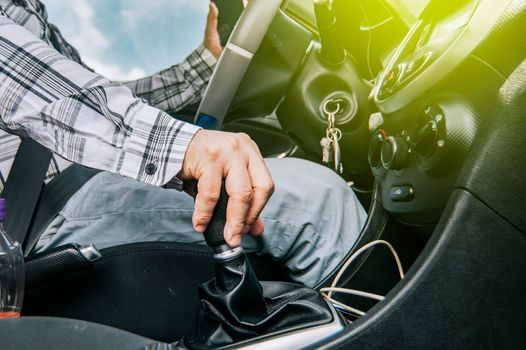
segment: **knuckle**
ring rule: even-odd
[[[262,186],[263,190],[270,195],[275,191],[275,183],[271,180],[269,178],[269,180],[265,182]]]
[[[211,160],[216,160],[220,158],[221,153],[222,149],[219,147],[215,145],[211,145],[208,149],[208,155]]]
[[[249,186],[244,186],[235,190],[232,195],[233,198],[243,203],[250,203],[253,197],[253,191],[251,187]]]
[[[240,221],[236,221],[232,223],[231,222],[230,229],[233,233],[234,231],[234,234],[239,234],[243,230],[245,226],[245,222]]]
[[[228,144],[231,149],[236,150],[240,149],[240,141],[238,137],[232,137],[228,140]]]
[[[258,187],[258,191],[261,195],[268,196],[268,197],[272,195],[275,189],[275,185],[272,179],[268,179],[259,184]]]
[[[211,221],[212,215],[201,213],[203,214],[198,214],[195,220],[198,225],[205,224],[206,224]]]
[[[252,140],[250,136],[248,134],[241,132],[242,133],[238,133],[237,135],[240,140],[240,141],[245,142],[251,142]]]
[[[203,194],[201,198],[206,205],[215,205],[219,199],[219,193],[212,192],[208,192],[208,193]]]
[[[255,223],[259,215],[253,214],[252,214],[248,216],[246,221],[246,225],[251,225]]]

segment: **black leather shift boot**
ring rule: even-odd
[[[267,334],[291,330],[326,323],[332,321],[332,315],[323,298],[316,292],[297,284],[280,282],[259,282],[245,256],[241,255],[233,260],[226,262],[216,262],[216,278],[200,286],[199,291],[202,307],[197,317],[196,328],[194,332],[186,336],[183,340],[184,345],[192,349],[203,349],[219,347],[258,337]]]

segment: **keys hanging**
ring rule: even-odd
[[[341,150],[339,142],[342,136],[342,131],[335,126],[335,116],[340,110],[340,103],[336,100],[329,100],[323,105],[323,110],[327,117],[327,122],[328,126],[326,130],[326,136],[321,139],[320,144],[322,148],[322,162],[331,168],[337,173],[342,174],[343,172],[343,166],[341,158]]]
[[[331,153],[332,141],[327,137],[323,137],[320,142],[320,144],[322,147],[322,163],[326,165],[328,165],[331,160]]]
[[[333,160],[333,170],[339,174],[343,174],[343,166],[341,158],[341,150],[340,146],[339,141],[341,138],[341,131],[338,129],[334,129],[332,134],[332,138]]]

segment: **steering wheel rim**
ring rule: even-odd
[[[282,0],[251,0],[240,17],[227,43],[212,75],[201,102],[194,123],[206,129],[217,129],[222,125],[227,112],[238,88],[249,66],[254,55],[261,44],[273,20],[281,5]]]

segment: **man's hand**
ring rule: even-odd
[[[218,19],[219,11],[216,5],[212,2],[210,2],[204,39],[203,43],[204,47],[210,51],[218,60],[222,52],[223,48],[220,41],[220,36],[217,29],[218,23]]]
[[[195,203],[195,210],[193,216],[193,227],[203,233],[211,219],[215,206],[220,196],[221,182],[225,178],[226,190],[230,197],[227,206],[227,220],[224,233],[225,241],[232,247],[239,246],[241,239],[241,234],[248,233],[259,235],[263,233],[264,225],[259,216],[274,190],[274,184],[257,146],[248,135],[241,133],[229,133],[217,131],[201,130],[196,133],[188,148],[179,177],[183,180],[198,180],[198,192]]]

